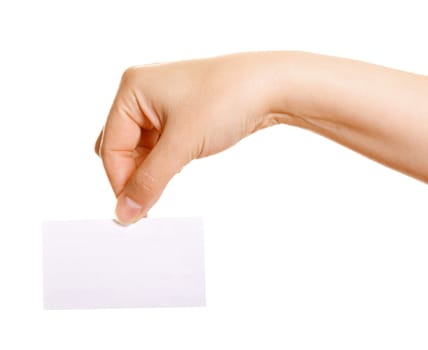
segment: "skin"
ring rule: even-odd
[[[104,167],[117,199],[116,220],[125,225],[135,222],[144,217],[160,196],[171,178],[193,159],[209,156],[231,147],[241,139],[263,128],[282,123],[307,129],[329,138],[383,164],[428,183],[428,77],[352,60],[300,52],[253,52],[196,60],[132,67],[125,71],[106,123],[95,145],[96,152],[101,157]]]

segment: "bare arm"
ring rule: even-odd
[[[271,113],[269,118],[277,118],[282,122],[303,127],[321,134],[384,164],[428,183],[428,77],[409,73],[361,62],[346,59],[296,52],[284,53],[284,61],[288,62],[282,69],[283,74],[280,80],[282,95],[277,94],[271,104]]]
[[[159,197],[170,179],[184,166],[192,160],[219,152],[231,146],[244,137],[262,128],[281,123],[297,126],[316,132],[384,164],[428,183],[428,77],[404,72],[362,62],[301,52],[260,52],[238,54],[207,59],[134,67],[125,72],[105,126],[96,143],[96,151],[101,157],[109,180],[118,199],[116,214],[120,222],[127,224],[144,217]]]

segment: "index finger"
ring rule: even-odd
[[[162,127],[161,119],[153,107],[151,103],[143,93],[141,85],[142,81],[137,70],[132,68],[125,71],[120,85],[105,125],[100,142],[99,152],[107,175],[116,197],[121,193],[127,182],[135,172],[139,164],[156,142]]]
[[[106,122],[100,144],[100,155],[108,178],[116,196],[118,196],[124,187],[128,180],[136,170],[136,164],[134,154],[140,139],[141,131],[141,126],[130,116],[132,112],[127,109],[124,101],[118,96],[113,104],[112,108]]]

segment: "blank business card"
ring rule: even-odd
[[[171,219],[144,219],[133,225],[123,227],[111,220],[59,221],[48,221],[43,223],[43,242],[44,304],[45,309],[128,308],[153,307],[186,307],[205,306],[204,255],[202,219],[197,218],[175,218]]]

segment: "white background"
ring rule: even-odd
[[[253,50],[303,50],[363,60],[428,75],[427,14],[423,1],[196,1],[5,1],[0,2],[0,150],[1,154],[0,317],[0,349],[428,349],[428,194],[427,185],[384,167],[313,133],[282,125],[259,132],[219,155],[193,162],[174,179],[150,215],[154,217],[201,216],[205,217],[207,308],[70,311],[42,311],[41,220],[52,219],[112,218],[115,201],[99,160],[93,152],[93,144],[105,120],[123,70],[131,65],[175,60]]]

